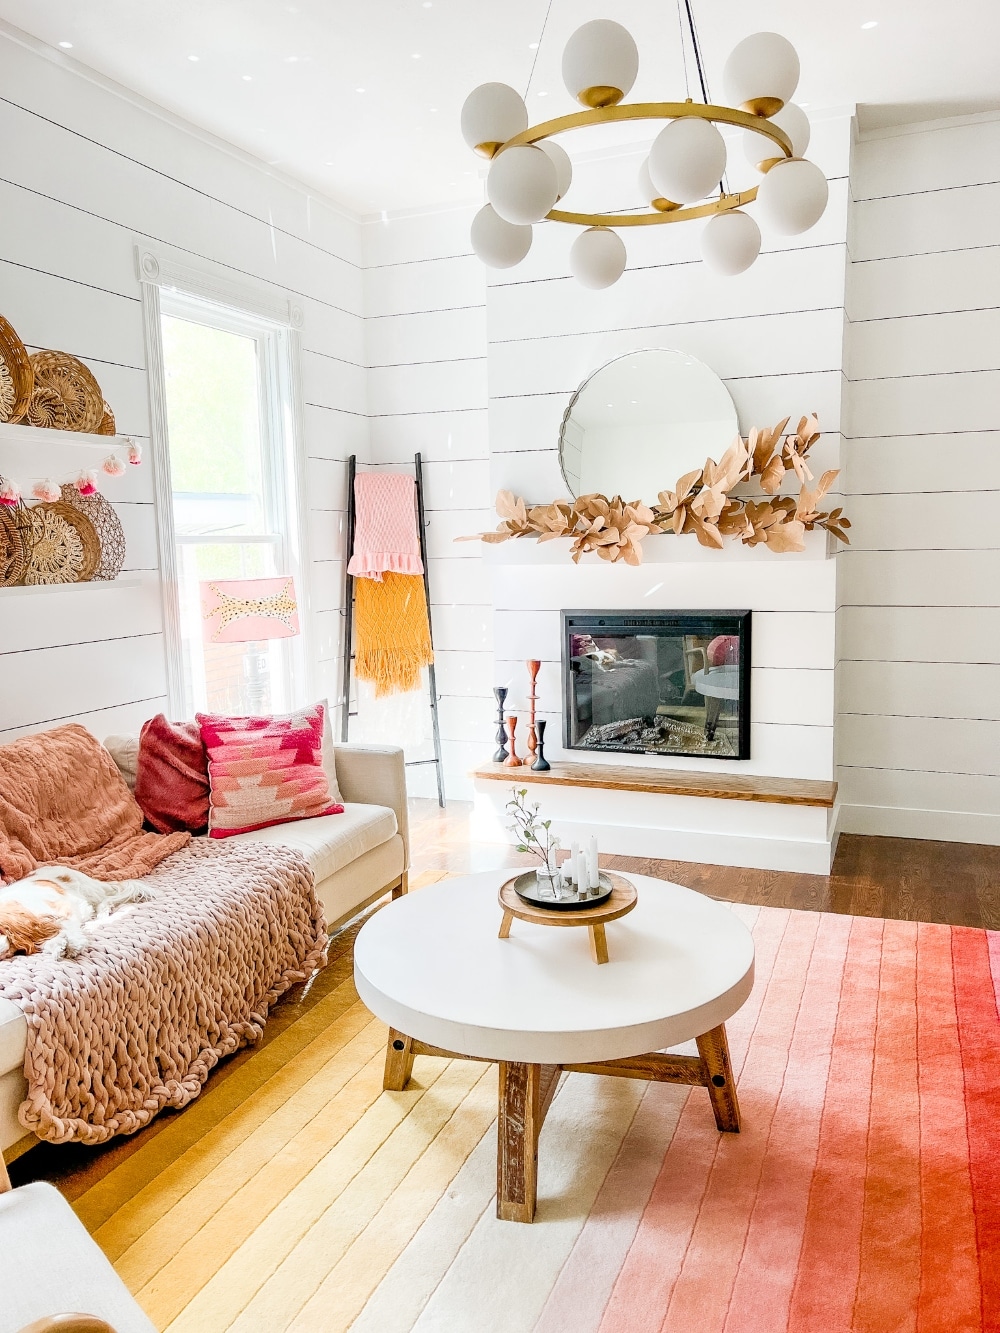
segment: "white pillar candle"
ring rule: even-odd
[[[599,885],[599,874],[598,851],[597,840],[596,836],[591,836],[588,845],[588,887],[595,890]]]

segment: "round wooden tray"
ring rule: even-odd
[[[515,876],[500,887],[498,899],[504,913],[499,935],[502,940],[509,937],[513,919],[518,919],[540,925],[570,927],[588,926],[589,930],[592,956],[597,963],[608,962],[605,924],[625,916],[634,909],[637,899],[636,889],[630,881],[612,872],[602,871],[612,881],[614,888],[610,898],[596,906],[568,912],[532,906],[518,895],[513,887]]]

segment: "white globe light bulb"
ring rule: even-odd
[[[488,266],[500,269],[512,267],[519,263],[528,253],[532,244],[533,234],[531,226],[511,224],[499,217],[491,205],[487,204],[474,217],[471,228],[471,241],[474,251],[480,260]]]
[[[810,142],[811,130],[809,120],[802,108],[790,102],[769,119],[769,123],[783,130],[790,139],[793,157],[799,158],[804,156]],[[784,154],[780,147],[772,140],[753,131],[745,131],[743,137],[744,152],[748,161],[759,169],[765,169],[776,161],[783,160]]]
[[[726,276],[733,276],[748,269],[758,256],[761,244],[761,234],[758,226],[752,217],[738,210],[733,210],[717,214],[708,221],[702,232],[700,244],[704,261],[713,271]]]
[[[727,154],[725,142],[717,128],[706,119],[685,117],[672,121],[660,131],[650,150],[648,162],[651,179],[659,194],[667,199],[682,203],[694,202],[703,198],[716,188],[725,170]]]
[[[563,80],[570,94],[584,105],[592,108],[615,105],[627,95],[634,83],[638,70],[638,49],[629,32],[619,24],[611,20],[599,19],[586,23],[576,30],[569,39],[564,50],[562,64]]]
[[[783,235],[795,235],[804,232],[813,226],[823,214],[828,200],[829,190],[826,178],[816,165],[803,159],[787,159],[770,168],[758,187],[757,202],[762,222],[776,232]]]
[[[611,286],[619,279],[624,270],[627,258],[625,245],[615,231],[602,227],[594,227],[586,230],[577,237],[570,250],[569,261],[572,274],[583,286],[596,290]]]
[[[497,155],[492,161],[487,179],[487,197],[498,215],[507,222],[523,225],[542,220],[556,203],[558,195],[558,178],[556,166],[552,158],[535,146],[524,145],[507,149]]]
[[[726,62],[723,73],[723,83],[728,102],[750,113],[763,116],[772,116],[793,97],[799,78],[799,61],[795,49],[787,39],[776,33],[762,32],[747,37],[734,48]]]
[[[469,146],[487,157],[492,157],[501,145],[528,127],[528,113],[523,100],[517,92],[506,84],[493,82],[481,85],[471,92],[464,103],[461,114],[461,129],[463,137]]]
[[[561,199],[568,193],[572,180],[572,162],[565,150],[558,144],[549,140],[538,142],[537,147],[550,158],[555,166],[557,175],[557,200]]]

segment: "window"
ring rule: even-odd
[[[210,580],[292,576],[302,597],[290,388],[289,329],[254,314],[165,288],[159,289],[157,302],[162,370],[162,414],[166,428],[159,455],[166,453],[169,497],[161,484],[159,501],[170,504],[170,550],[161,552],[176,577],[176,607],[169,617],[172,708],[183,717],[202,709],[232,714],[289,710],[305,698],[302,638],[278,639],[249,643],[214,643],[204,641],[200,585]]]

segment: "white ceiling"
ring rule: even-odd
[[[630,28],[640,47],[640,74],[630,101],[684,96],[675,0],[476,0],[0,0],[0,17],[150,100],[263,159],[361,215],[478,198],[480,163],[465,147],[458,130],[459,110],[468,91],[482,81],[501,80],[525,90],[547,8],[550,15],[528,98],[533,123],[574,109],[559,77],[562,46],[573,28],[593,17],[613,17]],[[801,57],[802,77],[796,98],[815,110],[858,104],[863,125],[874,126],[1000,108],[1000,0],[762,0],[693,0],[712,90],[720,99],[721,68],[732,45],[749,32],[771,28],[791,38]]]

